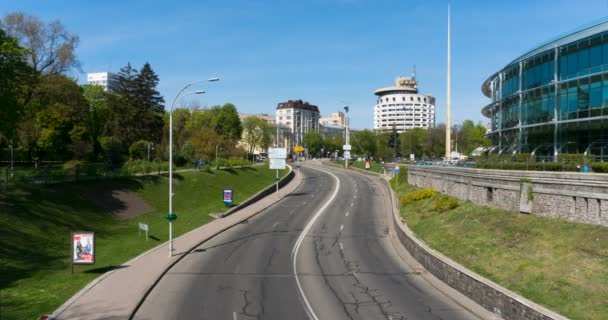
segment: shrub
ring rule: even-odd
[[[427,189],[429,188],[425,189],[422,189],[417,191],[411,192],[407,194],[400,199],[400,204],[403,206],[408,204],[412,202],[432,197],[437,193],[432,189]]]
[[[139,140],[131,145],[129,148],[129,154],[132,159],[147,159],[147,154],[149,141],[143,140]]]
[[[595,162],[591,164],[591,168],[593,172],[598,173],[608,173],[608,162]]]
[[[433,209],[437,211],[442,212],[448,211],[454,209],[459,206],[459,201],[455,198],[447,196],[441,196],[440,198],[434,201],[432,205]]]
[[[72,160],[65,162],[63,165],[63,170],[72,172],[76,171],[77,168],[79,171],[82,166],[82,162],[78,160]]]

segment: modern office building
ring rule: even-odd
[[[408,129],[419,128],[429,129],[435,125],[435,99],[432,95],[418,94],[418,83],[415,77],[397,77],[393,86],[376,89],[375,93],[378,97],[377,103],[374,108],[374,130],[391,130],[394,126],[398,132],[403,132]]]
[[[119,76],[116,74],[108,72],[98,72],[94,73],[87,73],[87,81],[89,85],[96,85],[103,86],[105,92],[113,92],[118,83]]]
[[[277,125],[288,127],[290,130],[294,137],[293,143],[297,144],[301,144],[304,135],[310,131],[319,131],[319,123],[320,113],[318,107],[310,104],[301,100],[288,100],[290,101],[278,103],[275,116]]]
[[[554,159],[561,153],[590,153],[598,156],[608,150],[608,19],[579,29],[543,44],[519,57],[488,78],[482,85],[482,92],[492,101],[481,110],[483,115],[491,119],[491,130],[489,134],[493,147],[488,152],[497,153],[532,153]]]

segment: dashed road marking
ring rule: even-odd
[[[344,226],[342,224],[340,227],[340,231],[342,231]]]
[[[345,216],[348,217],[349,216],[349,212],[346,212]]]

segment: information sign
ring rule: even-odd
[[[95,260],[95,236],[94,232],[74,231],[72,234],[72,264],[94,264]]]
[[[411,161],[415,161],[415,155],[414,154],[410,154],[410,159]]]
[[[395,165],[394,171],[395,175],[398,175],[400,173],[400,169],[398,165],[396,167]]]
[[[344,158],[349,159],[350,159],[351,156],[350,151],[344,151]]]
[[[233,190],[231,189],[224,189],[223,192],[223,202],[227,205],[231,205],[233,202]]]
[[[296,146],[293,148],[294,152],[301,152],[303,151],[303,147],[301,146]]]
[[[365,169],[370,169],[371,167],[371,162],[370,160],[366,160],[365,163]]]
[[[268,153],[268,158],[271,159],[286,159],[287,157],[287,152],[286,148],[269,148]]]
[[[142,230],[145,231],[146,235],[146,241],[148,238],[148,234],[149,228],[148,224],[143,223],[139,223],[138,236],[140,235]]]
[[[269,168],[272,169],[277,169],[281,170],[285,169],[286,163],[285,159],[280,159],[270,158],[269,161]]]
[[[351,145],[346,144],[348,145],[343,145],[343,150],[346,151],[351,151],[352,149],[351,150]]]

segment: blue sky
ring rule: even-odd
[[[190,81],[212,77],[221,77],[222,81],[201,86],[208,93],[197,97],[203,107],[232,101],[242,113],[273,113],[277,103],[291,99],[302,99],[318,106],[324,116],[349,104],[352,127],[371,129],[376,88],[390,85],[397,75],[410,75],[415,64],[420,91],[436,96],[437,124],[445,120],[446,65],[446,33],[447,0],[423,0],[377,1],[351,0],[266,1],[253,0],[183,1],[69,1],[3,0],[0,4],[0,15],[19,10],[47,21],[57,19],[81,38],[77,53],[84,72],[117,71],[129,62],[138,69],[148,61],[160,77],[159,90],[169,104],[178,90]],[[488,101],[479,90],[483,81],[512,60],[541,43],[608,15],[608,0],[561,1],[466,1],[453,0],[452,5],[452,119],[456,124],[466,119],[488,122],[479,112]],[[81,83],[86,79],[86,74],[75,73]]]

